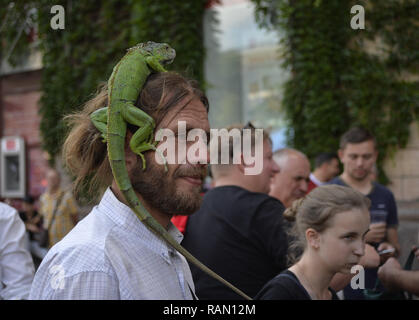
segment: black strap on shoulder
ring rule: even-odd
[[[191,288],[189,284],[190,283],[186,283],[188,284],[188,287],[189,289],[193,300],[198,300],[198,299],[195,293],[194,292]]]
[[[412,269],[413,262],[415,257],[415,249],[412,249],[404,266],[404,270],[408,270],[408,271]],[[407,291],[408,299],[411,300],[412,300],[412,294],[408,292]]]
[[[410,252],[410,253],[407,260],[406,261],[404,268],[404,270],[411,270],[412,268],[413,263],[415,255],[415,251],[413,248]]]

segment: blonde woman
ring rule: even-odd
[[[370,217],[368,209],[370,204],[370,200],[356,190],[346,187],[335,185],[326,185],[315,189],[305,197],[294,202],[292,206],[284,212],[284,217],[288,220],[295,222],[292,231],[294,241],[290,248],[290,253],[302,252],[300,259],[289,268],[268,282],[257,295],[254,299],[309,300],[325,300],[338,299],[335,292],[329,287],[332,279],[337,273],[350,274],[351,268],[359,263],[365,251],[365,236],[369,229]]]

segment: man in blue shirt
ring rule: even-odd
[[[378,154],[376,146],[376,140],[367,130],[355,127],[346,132],[341,138],[338,154],[344,168],[343,173],[339,176],[333,179],[330,183],[351,187],[366,195],[371,201],[371,205],[370,209],[371,219],[370,231],[366,234],[366,242],[374,246],[379,251],[387,249],[393,250],[393,252],[382,256],[382,263],[390,256],[398,256],[400,249],[397,230],[398,224],[397,208],[393,194],[389,189],[382,185],[371,180],[370,173],[376,162]],[[365,269],[365,288],[374,289],[377,277],[377,268]],[[345,299],[363,299],[363,292],[359,289],[354,290],[348,285],[344,290]]]

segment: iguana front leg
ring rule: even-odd
[[[145,60],[150,69],[151,69],[157,72],[166,72],[166,70],[159,61],[156,57],[152,56],[148,56],[144,58],[146,59]]]
[[[135,134],[136,135],[136,139],[134,139],[134,135],[131,139],[130,142],[130,147],[133,152],[137,154],[141,157],[143,164],[143,171],[146,167],[146,164],[144,156],[142,153],[146,151],[152,150],[158,153],[161,158],[162,158],[164,166],[165,166],[165,172],[167,172],[168,171],[167,166],[167,161],[163,154],[157,149],[155,145],[159,142],[157,140],[155,143],[143,142],[135,142],[135,140],[142,141],[143,137],[144,138],[141,134],[140,130],[139,128]]]
[[[144,170],[146,167],[146,162],[143,153],[150,150],[156,151],[162,159],[165,166],[165,171],[167,171],[167,162],[165,157],[160,151],[155,148],[158,141],[153,142],[154,119],[146,113],[133,105],[128,104],[121,110],[124,121],[139,127],[130,140],[130,149],[141,157]],[[101,133],[104,143],[107,139],[107,117],[108,107],[103,107],[93,112],[90,117],[94,125]]]
[[[107,115],[108,109],[107,107],[103,107],[93,112],[90,116],[91,120],[94,125],[101,133],[102,139],[103,137],[103,142],[107,142]]]
[[[124,120],[129,123],[135,125],[139,127],[137,131],[133,135],[130,140],[130,147],[132,151],[140,156],[142,160],[143,164],[143,171],[146,167],[145,159],[143,153],[143,152],[147,151],[152,150],[156,151],[162,157],[165,167],[165,171],[167,171],[167,163],[165,157],[157,150],[155,144],[158,142],[153,143],[153,136],[155,124],[154,119],[146,113],[133,105],[128,104],[122,108],[121,113]]]

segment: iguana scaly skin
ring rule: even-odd
[[[107,143],[108,155],[114,178],[125,199],[142,223],[159,236],[185,257],[189,261],[205,272],[223,283],[243,297],[250,300],[251,298],[222,278],[204,265],[185,249],[168,233],[166,229],[153,218],[140,202],[132,187],[125,163],[125,154],[124,150],[127,126],[127,122],[139,127],[130,140],[130,149],[141,157],[144,170],[145,166],[145,160],[142,153],[149,150],[156,150],[155,143],[153,143],[155,123],[152,117],[134,105],[148,75],[152,72],[165,72],[163,64],[171,63],[175,57],[175,50],[163,43],[146,42],[129,49],[127,53],[114,68],[108,83],[108,97],[109,107],[102,108],[91,114],[91,120]]]

